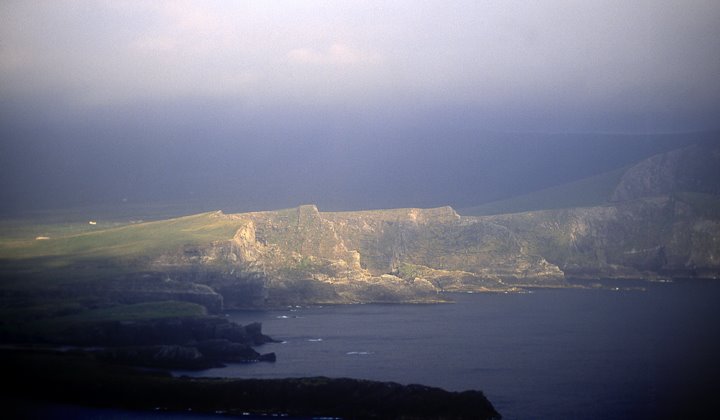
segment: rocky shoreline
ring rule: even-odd
[[[261,354],[252,347],[277,341],[262,333],[261,323],[253,323],[243,326],[219,316],[135,320],[131,321],[108,321],[92,323],[76,323],[62,330],[62,337],[38,338],[34,343],[49,348],[56,346],[71,346],[75,352],[91,353],[96,359],[105,363],[167,369],[197,370],[224,366],[224,363],[256,362],[263,361],[274,362],[276,358],[274,353]]]
[[[0,368],[3,373],[4,398],[10,401],[9,411],[22,417],[22,403],[14,409],[12,401],[31,401],[32,405],[50,403],[73,404],[90,407],[161,411],[221,413],[230,416],[251,414],[260,416],[323,417],[350,419],[499,419],[500,416],[481,391],[450,392],[432,387],[353,379],[317,377],[278,379],[243,379],[175,377],[169,370],[193,370],[222,366],[226,363],[275,361],[275,353],[261,354],[253,348],[276,340],[264,334],[260,322],[241,326],[220,315],[71,323],[61,330],[59,335],[40,337],[25,336],[26,341],[12,341],[0,348]]]
[[[174,412],[200,412],[239,416],[248,413],[256,415],[316,417],[352,419],[374,418],[379,419],[500,419],[500,415],[480,391],[449,392],[439,388],[343,378],[329,378],[321,377],[263,380],[257,379],[175,378],[165,372],[150,372],[102,363],[92,354],[80,352],[23,351],[0,349],[0,367],[4,373],[2,379],[6,397],[33,401],[77,404],[86,406]]]

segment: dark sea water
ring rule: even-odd
[[[199,372],[177,372],[184,375],[271,378],[310,376],[349,377],[437,386],[450,390],[482,389],[505,419],[591,419],[690,418],[708,414],[720,377],[720,281],[680,281],[671,283],[610,282],[611,289],[540,289],[524,294],[453,294],[454,304],[426,305],[361,305],[289,308],[283,310],[230,312],[227,316],[242,324],[261,320],[265,333],[285,342],[261,346],[260,352],[277,352],[277,363],[241,364]],[[644,286],[646,290],[621,290],[627,286]]]

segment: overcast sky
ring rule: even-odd
[[[40,193],[69,197],[66,204],[128,196],[145,188],[144,196],[183,198],[193,190],[227,190],[240,197],[264,179],[275,179],[264,187],[292,189],[292,198],[261,203],[272,206],[320,199],[334,189],[344,189],[353,179],[372,202],[366,206],[435,203],[420,191],[395,201],[372,201],[377,182],[403,178],[411,166],[400,166],[399,173],[379,175],[376,164],[393,165],[406,149],[418,165],[453,167],[453,159],[435,159],[445,143],[457,148],[460,157],[484,156],[501,146],[491,133],[643,133],[716,130],[720,125],[720,1],[366,1],[7,1],[0,2],[0,159],[4,205],[54,204],[37,198]],[[447,183],[438,181],[438,194],[471,175],[476,185],[482,177],[470,172],[443,174]],[[342,171],[315,176],[313,167],[327,164]],[[342,207],[343,196],[328,197],[329,206]],[[88,183],[93,176],[104,181],[107,190]],[[386,197],[408,189],[410,178]],[[307,190],[291,183],[301,178]],[[298,164],[297,173],[282,171]]]

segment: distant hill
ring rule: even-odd
[[[653,196],[674,194],[684,192],[704,193],[716,195],[720,194],[720,142],[706,142],[655,155],[639,162],[628,169],[617,184],[610,201],[618,202]]]
[[[657,154],[631,165],[568,183],[476,206],[460,209],[460,214],[479,216],[565,208],[598,206],[640,198],[686,192],[713,194],[720,194],[720,142],[706,140],[677,149]]]
[[[181,204],[153,210],[168,217],[221,209],[229,213],[293,207],[300,203],[313,203],[328,211],[414,207],[429,208],[450,205],[461,209],[578,180],[630,165],[644,158],[718,136],[714,133],[639,134],[491,132],[471,130],[450,123],[437,126],[433,124],[390,133],[369,131],[345,132],[298,141],[289,132],[285,140],[262,141],[251,137],[222,142],[207,139],[193,147],[172,147],[161,142],[147,141],[125,149],[129,154],[102,151],[97,141],[68,147],[59,143],[9,137],[2,144],[8,152],[0,168],[0,214],[26,217],[30,211],[63,208],[109,207],[112,212],[146,212],[134,205],[152,202]]]
[[[378,302],[438,302],[448,298],[441,292],[511,292],[527,287],[569,287],[568,279],[633,278],[637,279],[720,278],[720,143],[703,142],[652,156],[624,168],[494,204],[474,208],[474,215],[461,216],[449,206],[427,209],[413,208],[336,212],[321,212],[314,204],[281,210],[227,214],[219,211],[150,222],[84,224],[52,226],[16,225],[0,238],[0,316],[13,320],[47,319],[108,306],[173,300],[202,305],[210,312],[236,308]]]
[[[608,203],[612,197],[616,187],[629,167],[624,167],[615,170],[554,187],[543,189],[503,200],[496,201],[469,208],[459,209],[460,214],[471,216],[479,216],[510,213],[515,213],[535,210],[556,209],[578,207],[585,207],[601,205]]]

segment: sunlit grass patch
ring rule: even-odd
[[[208,244],[214,241],[231,239],[236,231],[244,222],[231,219],[218,212],[211,212],[159,221],[132,224],[100,230],[60,236],[51,236],[46,240],[7,240],[0,243],[0,259],[21,259],[47,257],[63,257],[68,260],[76,260],[82,258],[113,258],[144,255],[154,255],[188,245],[197,245]]]

